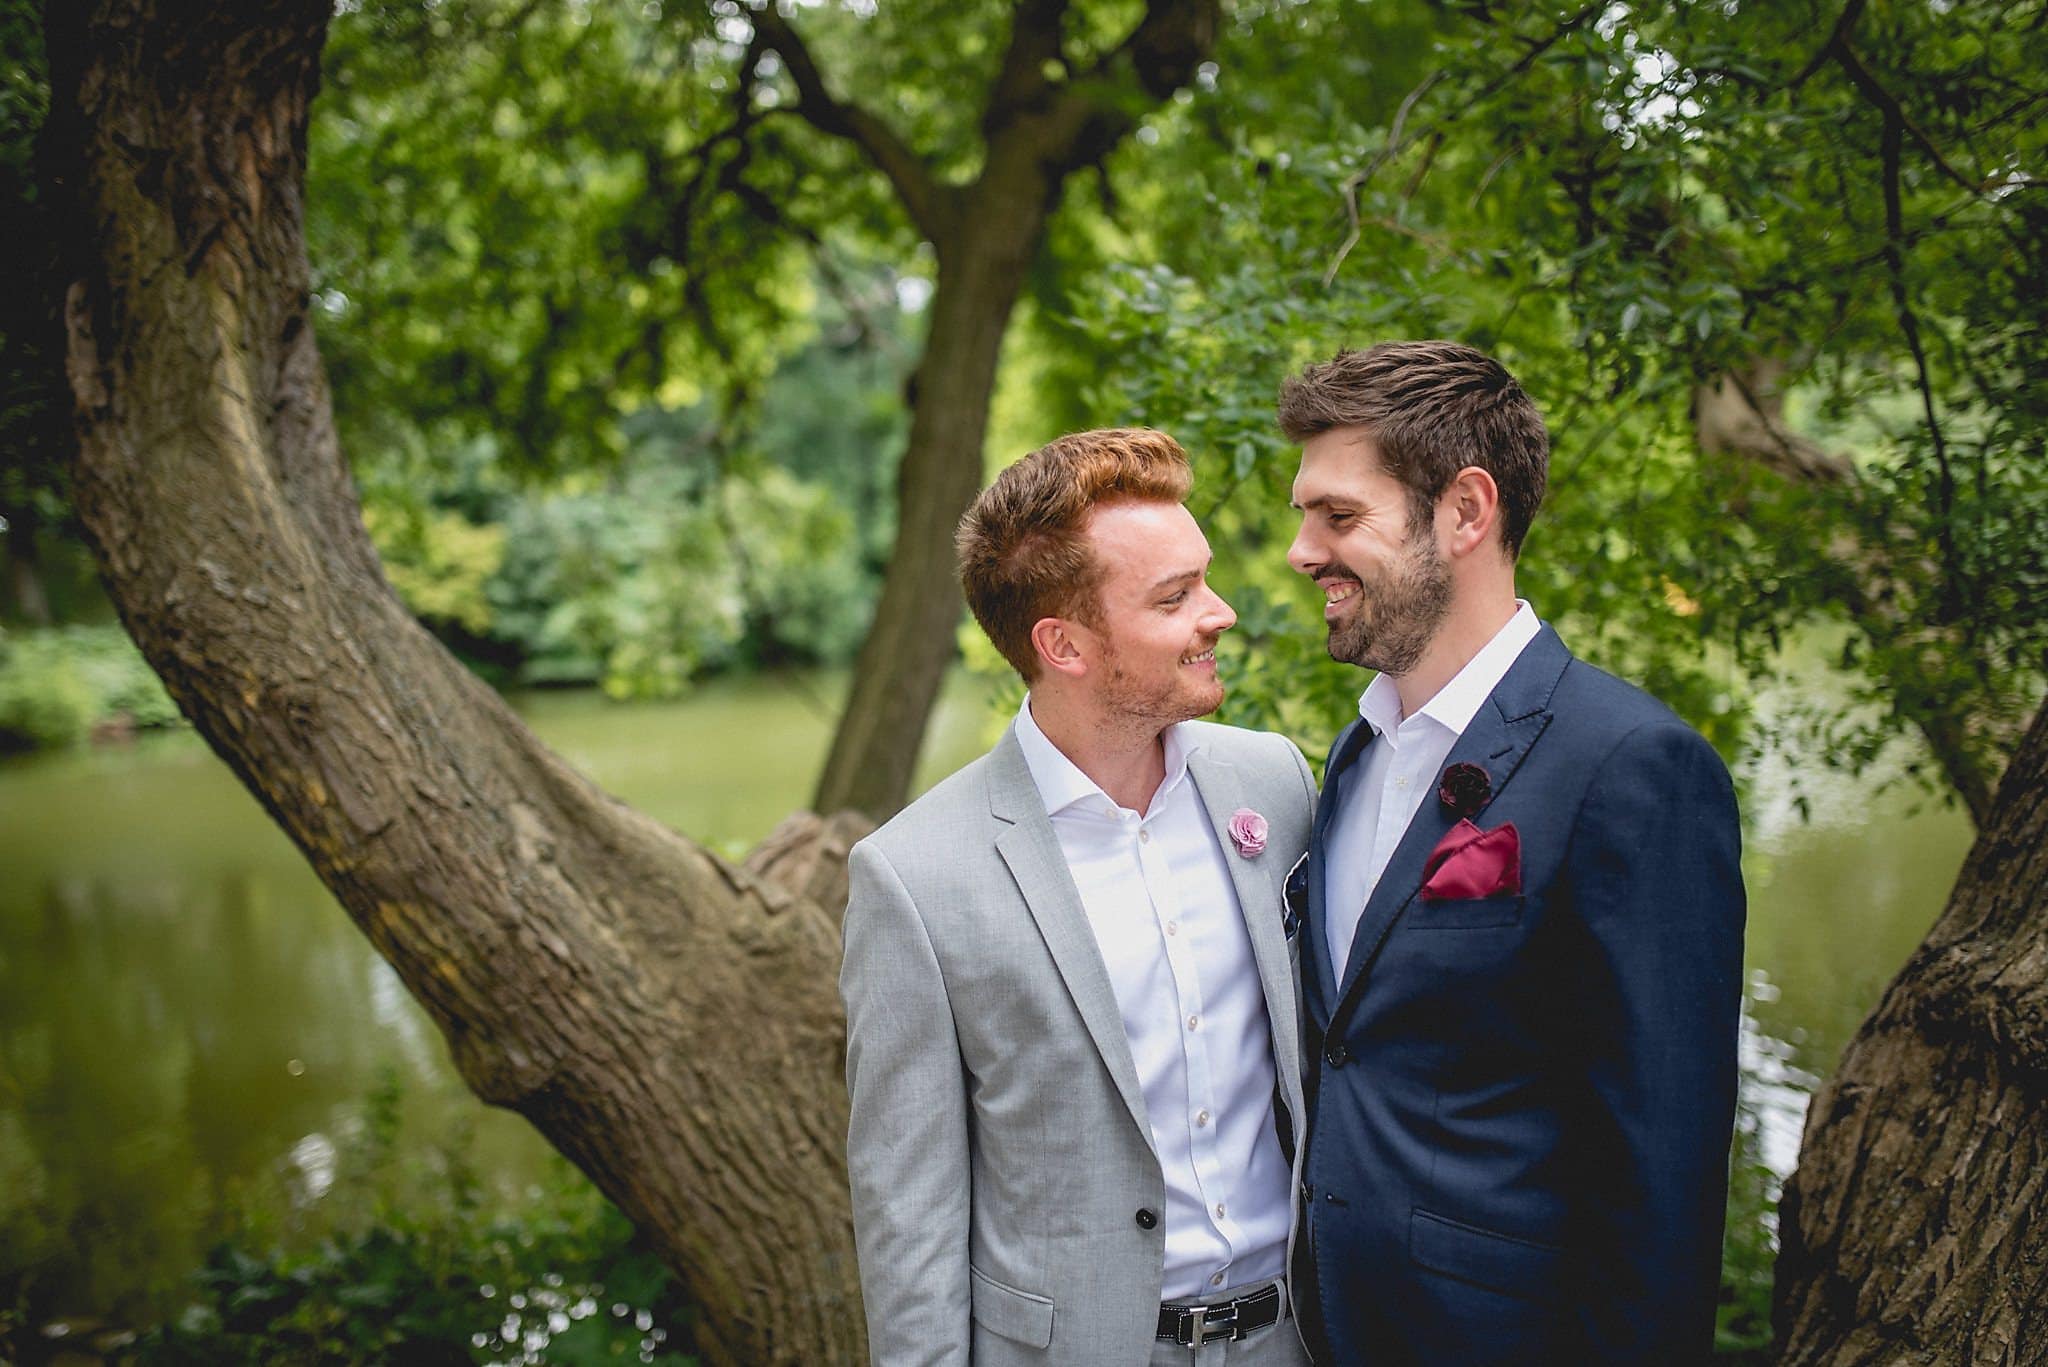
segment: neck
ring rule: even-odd
[[[1061,696],[1057,690],[1033,690],[1029,703],[1032,719],[1050,742],[1119,806],[1144,813],[1166,775],[1161,728],[1129,718],[1111,718],[1097,710]]]
[[[1454,606],[1414,669],[1394,679],[1404,719],[1414,714],[1447,685],[1514,616],[1518,608],[1511,582],[1502,590],[1493,591],[1473,602]]]

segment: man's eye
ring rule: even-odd
[[[1185,601],[1188,595],[1186,590],[1180,590],[1161,600],[1161,606],[1176,606]]]
[[[1354,520],[1355,515],[1347,512],[1333,512],[1328,514],[1326,519],[1329,525],[1334,528],[1347,525]]]

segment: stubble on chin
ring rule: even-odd
[[[1213,714],[1221,705],[1226,691],[1220,679],[1210,679],[1206,688],[1197,690],[1181,686],[1148,688],[1139,684],[1112,658],[1104,687],[1112,715],[1127,721],[1132,731],[1155,735],[1169,726]]]

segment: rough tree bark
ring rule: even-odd
[[[75,212],[67,356],[79,441],[75,500],[125,624],[195,726],[263,803],[443,1030],[462,1075],[483,1099],[522,1112],[656,1241],[702,1311],[692,1347],[707,1364],[859,1362],[865,1350],[844,1175],[843,1021],[833,988],[839,936],[821,902],[721,860],[612,800],[542,747],[510,712],[416,625],[384,581],[338,448],[308,314],[302,223],[305,132],[331,0],[243,0],[206,6],[101,0],[48,8],[54,140]],[[760,863],[837,905],[833,868],[850,833],[842,823],[784,835]]]
[[[1943,914],[1860,1030],[1810,1107],[1799,1164],[1783,1198],[1774,1319],[1784,1367],[1850,1367],[1857,1364],[2048,1364],[2048,1176],[2048,740],[2048,704],[2043,704],[2017,751]]]
[[[912,381],[913,421],[899,476],[897,541],[869,633],[856,663],[852,688],[812,805],[821,812],[852,808],[882,820],[903,804],[962,609],[954,574],[952,531],[981,483],[983,450],[998,355],[1023,282],[1066,179],[1076,170],[1099,164],[1145,112],[1190,80],[1217,40],[1219,0],[1152,0],[1123,41],[1094,62],[1070,58],[1061,38],[1069,0],[1016,0],[1008,48],[982,109],[983,168],[970,183],[947,182],[876,115],[833,94],[800,37],[775,5],[751,12],[760,50],[777,51],[799,89],[798,113],[822,132],[851,141],[886,176],[914,226],[934,245],[939,265],[928,336]]]

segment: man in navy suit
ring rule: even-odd
[[[1744,904],[1736,807],[1726,767],[1703,739],[1652,697],[1577,659],[1515,594],[1514,563],[1545,488],[1549,436],[1532,401],[1500,364],[1468,346],[1436,341],[1385,344],[1309,367],[1282,386],[1280,425],[1303,450],[1292,497],[1302,521],[1288,560],[1323,590],[1331,655],[1377,672],[1329,757],[1309,853],[1289,889],[1299,912],[1309,1112],[1298,1307],[1319,1362],[1337,1365],[1674,1364],[1706,1357],[1711,1345],[1735,1087]]]

